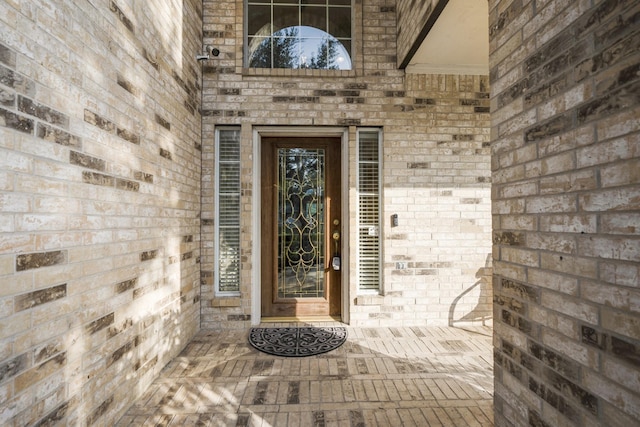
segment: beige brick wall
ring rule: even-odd
[[[194,57],[201,49],[201,6],[195,1],[164,0],[152,3],[120,0],[93,2],[19,0],[0,4],[0,425],[112,425],[172,357],[187,343],[199,326],[199,296],[200,80]]]
[[[370,0],[355,3],[357,47],[354,53],[354,70],[337,72],[313,70],[248,70],[242,68],[242,0],[204,2],[204,41],[221,50],[220,56],[203,64],[203,182],[202,327],[227,328],[247,327],[251,321],[253,234],[251,219],[253,128],[257,126],[333,126],[348,129],[350,154],[354,154],[356,130],[361,127],[382,128],[384,141],[383,208],[384,296],[359,296],[356,287],[355,264],[351,265],[349,309],[351,323],[358,325],[417,325],[488,321],[491,316],[491,225],[490,208],[489,97],[488,76],[407,75],[396,69],[396,10],[388,1]],[[242,276],[240,298],[216,298],[213,291],[213,231],[215,225],[212,182],[215,125],[242,125],[243,174]],[[354,195],[355,161],[352,157],[349,166],[350,199],[345,202],[353,217],[357,205]],[[391,229],[389,217],[398,213],[399,226]],[[352,231],[350,261],[355,260],[355,235]]]
[[[532,1],[490,1],[491,79],[495,318],[495,426],[529,425],[542,426],[628,426],[640,424],[640,383],[638,378],[640,346],[640,226],[640,96],[640,49],[639,2],[627,1],[573,2],[559,1],[537,2]]]

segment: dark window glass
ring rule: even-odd
[[[299,8],[296,6],[286,6],[274,5],[273,8],[273,31],[276,32],[285,28],[299,26]]]
[[[301,9],[301,25],[311,27],[327,32],[327,18],[326,14],[327,8],[323,7],[307,6],[302,6]]]
[[[328,7],[329,23],[328,32],[337,38],[351,38],[351,12],[350,8],[338,7]]]
[[[248,22],[248,35],[254,35],[263,33],[265,35],[269,35],[271,32],[270,23],[271,25],[271,8],[268,6],[254,6],[252,9],[252,13],[249,17]]]

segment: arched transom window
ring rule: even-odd
[[[351,0],[247,0],[247,45],[246,66],[254,68],[330,69],[341,70],[348,70],[352,69],[351,56],[352,43]]]

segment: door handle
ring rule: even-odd
[[[332,232],[332,237],[336,245],[336,254],[338,251],[338,244],[340,237],[340,233],[339,229],[334,229],[333,234]],[[333,221],[333,225],[336,227],[338,227],[340,223],[341,222],[337,219],[334,219]]]
[[[338,230],[334,230],[332,234],[332,237],[334,241],[334,249],[335,247],[334,253],[335,255],[339,255],[339,249],[340,233]]]

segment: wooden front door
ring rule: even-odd
[[[296,137],[263,137],[262,142],[261,177],[262,183],[261,254],[262,268],[261,277],[262,307],[262,317],[340,316],[340,273],[342,268],[340,264],[341,236],[342,238],[340,188],[341,176],[340,138]]]

